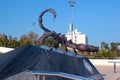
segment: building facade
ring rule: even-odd
[[[70,23],[69,25],[69,29],[67,35],[66,33],[67,40],[70,40],[71,39],[73,43],[79,44],[83,44],[87,45],[88,44],[88,40],[87,35],[80,32],[79,33],[77,29],[73,30],[73,23]]]

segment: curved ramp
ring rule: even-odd
[[[14,57],[13,55],[9,60],[5,61],[6,63],[2,65],[1,63],[0,68],[0,79],[3,80],[11,80],[9,79],[16,80],[34,80],[35,75],[28,75],[24,74],[24,71],[29,70],[50,71],[48,72],[61,72],[78,76],[87,77],[85,78],[90,78],[98,80],[103,80],[103,78],[97,70],[89,60],[85,57],[77,57],[69,55],[60,54],[57,52],[51,51],[41,48],[29,44],[29,45],[24,46],[16,49],[8,53],[5,54],[8,55],[12,55],[13,53]],[[52,77],[49,78],[45,80],[69,80],[67,79],[55,78],[55,79]],[[3,61],[4,63],[4,60]]]

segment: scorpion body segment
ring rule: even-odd
[[[39,20],[38,18],[39,25],[44,32],[52,32],[50,30],[45,27],[44,27],[43,23],[43,19],[42,18],[45,13],[49,12],[53,14],[54,18],[56,18],[56,13],[53,9],[49,8],[50,9],[45,9],[44,12],[43,10],[39,16]]]

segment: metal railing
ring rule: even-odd
[[[40,80],[40,76],[42,76],[42,80],[46,80],[46,76],[54,76],[66,78],[72,80],[94,80],[94,79],[83,77],[74,75],[61,72],[43,72],[35,70],[27,70],[27,72],[26,70],[27,74],[32,74],[36,75],[36,77],[37,79],[35,80]]]
[[[114,60],[112,61],[108,61],[108,63],[113,63],[114,65],[114,73],[118,73],[116,71],[116,64],[119,63],[120,63],[120,61],[116,61]]]

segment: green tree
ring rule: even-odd
[[[53,45],[53,47],[57,48],[58,46],[59,48],[59,44],[58,41],[55,40],[53,44],[53,42],[53,38],[47,38],[43,41],[43,45],[45,45],[51,47]]]
[[[23,46],[30,43],[32,43],[32,42],[26,34],[22,35],[19,41],[19,43],[20,45],[18,46]]]
[[[28,37],[33,44],[37,42],[35,41],[38,41],[39,37],[39,35],[34,33],[35,32],[31,31],[28,33]]]
[[[101,44],[101,48],[104,49],[108,49],[109,48],[108,44],[104,41],[102,41]]]
[[[46,38],[43,42],[42,44],[50,47],[52,44],[52,38]]]
[[[6,35],[4,34],[0,34],[0,46],[2,46],[7,47],[8,39]]]
[[[117,58],[119,55],[119,51],[118,44],[114,42],[112,42],[111,45],[111,53],[112,51]]]
[[[15,48],[19,47],[19,44],[16,37],[12,37],[11,35],[7,38],[9,38],[8,47]]]

